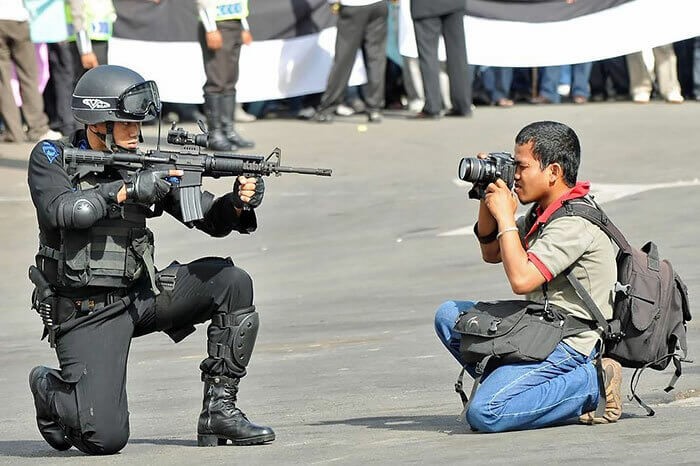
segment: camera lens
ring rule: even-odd
[[[464,181],[475,182],[481,180],[484,163],[480,160],[475,158],[462,158],[459,165],[459,178]]]

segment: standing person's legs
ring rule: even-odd
[[[5,126],[5,142],[24,142],[25,138],[21,120],[21,114],[16,104],[11,85],[12,60],[11,47],[14,40],[13,32],[16,27],[17,22],[6,20],[0,20],[0,114]]]
[[[254,142],[243,138],[234,129],[236,102],[236,86],[239,75],[239,62],[242,44],[242,34],[243,28],[240,21],[233,20],[231,21],[222,21],[218,23],[223,39],[224,46],[222,51],[227,59],[225,64],[226,68],[222,101],[221,118],[223,132],[228,140],[234,147],[243,148],[250,148],[255,146]]]
[[[653,88],[650,74],[644,61],[642,52],[636,52],[626,56],[627,67],[628,69],[631,94],[634,102],[641,103],[645,103],[649,102],[651,92]]]
[[[364,89],[364,95],[370,117],[373,112],[378,112],[384,107],[385,99],[385,79],[387,59],[386,51],[387,33],[387,22],[388,8],[386,2],[379,2],[369,6],[369,18],[365,28],[364,41],[362,47],[367,72],[368,82]]]
[[[48,118],[44,112],[43,98],[39,90],[38,70],[35,47],[31,40],[28,22],[14,22],[12,29],[13,40],[10,49],[12,60],[14,62],[22,99],[22,112],[28,127],[28,136],[30,140],[39,140],[48,130]]]
[[[587,101],[591,94],[589,80],[593,63],[591,62],[576,64],[572,65],[572,72],[571,95],[573,98],[575,103],[581,103]],[[576,98],[580,98],[584,100],[581,100]]]
[[[364,31],[364,25],[368,21],[369,9],[365,6],[341,6],[338,16],[337,29],[337,35],[335,45],[335,54],[327,82],[326,89],[323,94],[318,109],[318,113],[323,115],[332,111],[342,100],[350,77],[356,54],[362,43]]]
[[[677,67],[677,60],[672,44],[662,45],[653,49],[655,65],[655,72],[660,94],[669,102],[674,103],[680,103],[683,101],[680,84],[678,80]]]
[[[558,84],[559,86],[561,68],[558,66],[547,66],[539,69],[540,75],[539,91],[540,103],[561,103],[561,97],[558,92]]]
[[[417,46],[419,65],[421,73],[425,103],[422,112],[431,116],[439,115],[442,110],[442,100],[440,94],[439,71],[440,67],[438,57],[438,45],[442,27],[442,23],[440,17],[427,17],[429,18],[414,19],[414,27]]]
[[[442,27],[445,44],[447,60],[447,72],[449,79],[450,94],[452,106],[452,112],[458,115],[470,115],[472,102],[472,74],[469,69],[466,53],[466,44],[464,28],[464,11],[458,11],[442,17]]]
[[[72,55],[69,44],[66,42],[49,44],[49,69],[53,82],[54,108],[58,129],[64,136],[68,136],[78,128],[78,124],[74,118],[71,108],[71,104],[73,85],[73,78],[74,72]]]

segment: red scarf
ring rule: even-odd
[[[545,224],[554,212],[560,208],[565,201],[582,197],[588,194],[590,190],[590,181],[583,181],[578,183],[572,188],[554,202],[552,203],[543,211],[539,205],[536,207],[535,212],[537,215],[537,219],[525,237],[525,243],[528,244],[528,239],[532,234],[538,230],[541,225]]]

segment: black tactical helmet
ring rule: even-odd
[[[161,104],[156,83],[152,81],[145,81],[141,75],[130,69],[114,65],[102,65],[86,71],[76,84],[73,94],[71,107],[77,121],[86,124],[95,124],[112,121],[133,122],[149,121],[158,115],[161,109]]]

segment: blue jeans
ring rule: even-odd
[[[466,420],[471,427],[483,432],[496,432],[540,428],[573,418],[596,408],[599,393],[596,370],[593,362],[595,353],[588,358],[564,343],[560,343],[545,361],[532,363],[522,363],[499,366],[484,376],[466,414]],[[435,318],[435,330],[441,341],[457,360],[473,376],[475,367],[465,366],[461,360],[459,350],[460,334],[454,331],[454,325],[461,312],[468,312],[476,303],[468,301],[447,301],[438,308]]]
[[[540,68],[540,95],[555,103],[559,103],[562,99],[557,90],[558,86],[562,80],[562,74],[564,74],[564,66],[552,66]],[[590,96],[590,91],[589,80],[593,62],[570,65],[570,79],[571,89],[570,93],[571,97],[580,96],[588,99]]]
[[[484,86],[488,92],[492,103],[497,103],[500,99],[509,98],[511,86],[513,79],[513,68],[507,67],[484,67],[482,70],[482,78]]]

